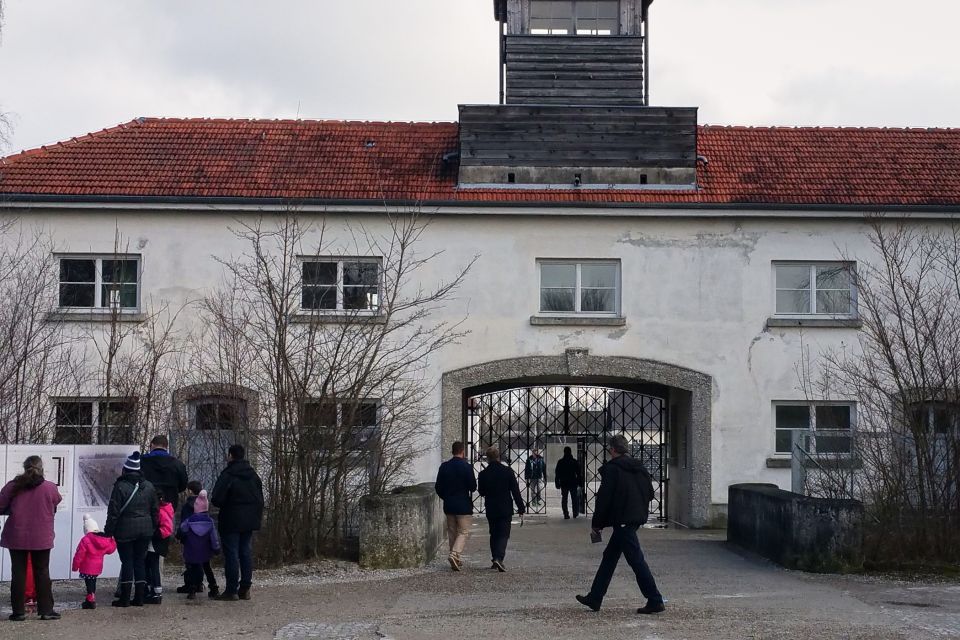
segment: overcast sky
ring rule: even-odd
[[[497,102],[497,33],[490,0],[34,0],[7,0],[0,50],[0,109],[12,117],[14,129],[8,151],[30,148],[146,116],[203,116],[385,120],[456,120],[457,104]],[[656,0],[651,10],[651,103],[661,105],[698,106],[700,123],[765,125],[960,126],[960,57],[956,49],[960,2],[946,0]]]

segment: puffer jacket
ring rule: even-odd
[[[166,557],[169,551],[169,547],[174,528],[174,512],[173,505],[169,502],[165,502],[159,505],[158,514],[158,525],[152,540],[154,551],[162,557]]]
[[[209,502],[220,509],[218,517],[218,526],[220,533],[240,533],[256,531],[261,528],[264,501],[262,481],[247,460],[230,461],[218,478]]]
[[[194,514],[180,525],[180,531],[183,541],[183,559],[186,564],[201,564],[209,562],[211,558],[220,551],[220,541],[212,519],[206,512]]]
[[[108,507],[107,519],[104,528],[104,533],[114,538],[118,543],[127,542],[140,538],[152,539],[158,524],[158,501],[155,489],[149,481],[145,480],[140,472],[132,471],[125,471],[115,482]],[[123,508],[138,484],[140,489],[124,510]]]
[[[73,561],[72,568],[73,572],[79,572],[85,575],[98,576],[102,573],[104,556],[114,553],[117,549],[115,539],[95,532],[90,532],[85,534],[78,544]]]
[[[596,496],[592,527],[598,529],[622,525],[642,525],[647,522],[650,502],[654,496],[651,475],[640,461],[627,455],[622,455],[604,464],[600,469],[601,483]]]

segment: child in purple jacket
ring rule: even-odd
[[[204,572],[203,567],[220,549],[220,542],[213,519],[208,514],[209,504],[206,490],[202,490],[197,497],[194,506],[194,514],[180,525],[183,543],[183,557],[187,572],[186,581],[190,586],[187,599],[196,599],[196,594],[202,584]]]

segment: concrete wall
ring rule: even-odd
[[[663,363],[705,374],[711,379],[709,452],[700,452],[711,461],[709,499],[714,505],[725,505],[730,483],[765,482],[790,487],[790,469],[767,468],[767,459],[774,455],[773,400],[804,400],[797,373],[803,347],[814,355],[826,348],[857,348],[856,328],[769,327],[766,320],[774,313],[773,260],[834,260],[843,252],[862,260],[872,254],[863,219],[843,219],[828,212],[778,212],[785,217],[748,218],[735,211],[698,211],[616,210],[601,212],[514,210],[497,215],[466,207],[454,215],[436,215],[418,248],[420,255],[443,252],[416,277],[425,286],[446,280],[475,254],[479,258],[461,289],[434,317],[439,320],[460,321],[469,333],[458,344],[432,356],[427,384],[437,384],[444,373],[496,360],[545,356],[562,357],[567,349],[585,349],[595,357],[628,357]],[[62,251],[113,253],[115,227],[143,259],[143,299],[176,305],[202,296],[222,282],[223,268],[213,257],[230,258],[245,249],[229,230],[269,212],[212,207],[181,210],[106,209],[101,207],[0,212],[0,221],[16,217],[29,227],[37,225],[49,231]],[[603,258],[620,260],[623,286],[621,305],[623,322],[617,326],[565,323],[539,327],[530,320],[538,311],[537,258]],[[326,224],[324,240],[332,252],[356,255],[367,250],[356,246],[353,232],[386,230],[382,213],[329,210],[303,211],[302,218]],[[432,480],[438,463],[450,453],[438,446],[439,429],[426,439],[412,470],[416,481]],[[195,318],[187,311],[179,318],[186,328],[194,325]],[[439,409],[442,393],[438,383],[431,402]],[[695,489],[687,478],[674,486]],[[683,503],[672,495],[671,506]]]
[[[843,572],[861,568],[863,561],[862,502],[851,500],[833,500],[813,498],[785,491],[768,484],[742,484],[730,486],[729,491],[727,540],[732,543],[770,559],[788,568],[816,572]]]
[[[433,559],[438,548],[445,538],[446,526],[441,502],[435,493],[433,483],[425,483],[414,486],[401,487],[388,494],[364,496],[360,503],[359,564],[365,568],[408,568],[424,566]]]

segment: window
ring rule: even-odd
[[[619,35],[619,0],[530,0],[530,33],[538,35]]]
[[[305,310],[336,311],[375,311],[379,308],[380,264],[379,259],[304,259],[302,265],[302,291],[301,308]]]
[[[809,453],[824,454],[852,454],[852,434],[854,414],[854,405],[850,403],[838,403],[778,402],[774,404],[775,422],[775,450],[777,454],[792,454],[793,431],[802,431],[804,437],[810,436],[808,440],[801,439],[801,446],[806,447]]]
[[[111,256],[107,257],[85,256],[59,256],[59,287],[58,304],[61,309],[78,309],[93,310],[116,309],[130,310],[139,308],[139,256]]]
[[[318,449],[337,449],[340,442],[345,450],[357,450],[362,448],[376,435],[378,420],[378,405],[377,401],[345,402],[308,400],[303,402],[301,419],[304,426],[314,428],[307,431],[302,445]]]
[[[540,313],[565,314],[616,315],[619,311],[620,265],[618,261],[564,261],[544,260],[538,262],[540,282]]]
[[[927,402],[913,404],[909,407],[912,413],[912,422],[910,426],[915,433],[928,433],[938,435],[944,435],[954,433],[960,428],[960,405],[948,402]]]
[[[194,429],[204,431],[215,431],[219,430],[238,431],[246,420],[246,402],[240,399],[220,397],[211,397],[196,400],[192,403],[194,415]]]
[[[822,315],[851,317],[855,316],[856,303],[852,275],[853,265],[849,263],[775,263],[776,301],[776,315]]]
[[[128,398],[108,401],[82,400],[63,400],[54,402],[55,424],[53,444],[130,444],[134,442],[133,426],[135,422],[136,403]]]

